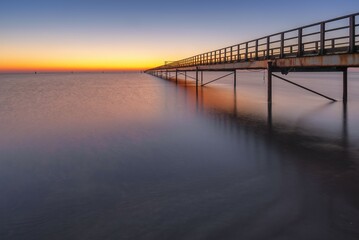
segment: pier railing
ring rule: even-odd
[[[299,57],[351,53],[358,52],[359,46],[359,24],[356,24],[359,17],[359,13],[349,15],[340,17],[321,22],[308,25],[278,33],[242,43],[200,54],[194,56],[157,67],[150,70],[168,69],[206,65],[253,61],[272,59]]]

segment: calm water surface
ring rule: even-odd
[[[97,74],[28,74],[0,75],[0,240],[81,239],[171,239],[359,239],[359,73],[349,73],[349,102],[346,107],[340,102],[333,103],[274,79],[274,104],[269,108],[266,102],[266,83],[262,72],[244,72],[239,74],[237,91],[233,90],[230,78],[197,90],[191,81],[176,83],[139,73]],[[288,74],[289,78],[338,99],[342,96],[340,74],[326,74]],[[215,78],[216,74],[204,74],[207,80]]]

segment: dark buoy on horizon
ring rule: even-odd
[[[34,73],[35,74],[37,74],[36,70]]]

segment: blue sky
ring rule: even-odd
[[[153,57],[153,64],[157,63],[162,59],[178,59],[206,51],[249,40],[269,34],[352,13],[359,12],[359,0],[333,0],[329,1],[319,0],[286,1],[282,0],[265,1],[261,0],[241,1],[191,1],[187,0],[177,1],[115,1],[111,0],[65,1],[15,1],[4,1],[0,2],[0,26],[1,32],[0,51],[6,52],[6,56],[0,57],[0,63],[8,58],[15,59],[21,56],[11,55],[11,49],[17,49],[13,54],[24,52],[29,61],[34,52],[42,52],[43,61],[47,60],[45,52],[59,54],[55,49],[60,49],[66,53],[62,58],[75,58],[84,53],[84,58],[100,58],[115,61],[117,56],[122,59],[119,63],[124,61],[132,54],[144,61],[151,61]],[[94,52],[91,56],[89,52],[91,48]],[[113,48],[113,57],[110,53]]]

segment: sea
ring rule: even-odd
[[[203,86],[196,87],[193,73],[180,73],[177,84],[172,73],[170,81],[140,72],[104,73],[37,73],[0,74],[0,240],[7,240],[113,240],[123,239],[134,240],[239,240],[277,240],[359,239],[359,73],[350,69],[348,83],[348,104],[342,102],[342,73],[291,73],[282,76],[339,101],[334,102],[276,78],[273,79],[273,104],[267,104],[267,79],[265,71],[237,71],[237,87],[233,86],[233,75]],[[204,72],[203,84],[226,74]]]

